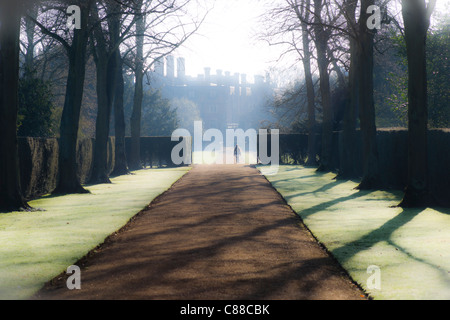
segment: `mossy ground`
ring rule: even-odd
[[[404,209],[395,207],[401,200],[403,192],[393,191],[359,191],[354,189],[358,182],[334,180],[335,174],[329,173],[316,173],[314,169],[297,166],[281,166],[277,174],[267,176],[267,178],[304,222],[315,236],[333,255],[348,272],[353,279],[374,299],[424,299],[429,300],[450,299],[450,209],[437,208],[433,209]],[[373,288],[373,274],[368,272],[369,265],[380,267],[380,289]]]
[[[28,212],[13,212],[0,215],[0,299],[25,299],[33,294],[42,287],[45,283],[65,270],[69,266],[77,261],[105,240],[108,236],[121,228],[155,198],[166,190],[190,169],[188,168],[177,168],[173,169],[156,169],[135,171],[132,175],[122,176],[112,179],[112,184],[107,184],[88,186],[90,194],[61,196],[57,197],[49,196],[30,202],[31,207],[44,209],[46,211]]]

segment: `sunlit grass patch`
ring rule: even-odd
[[[121,228],[134,216],[147,206],[152,200],[165,191],[175,182],[189,170],[189,168],[177,168],[173,169],[138,170],[131,175],[122,176],[112,179],[112,184],[106,184],[89,186],[90,194],[58,196],[58,197],[49,196],[30,202],[31,207],[44,209],[45,211],[31,212],[14,212],[0,215],[0,299],[20,299],[27,298],[41,288],[43,284],[59,274],[105,240],[108,236]]]
[[[334,180],[335,174],[329,173],[316,173],[314,169],[297,166],[281,166],[277,174],[266,177],[298,214],[319,241],[323,243],[355,280],[375,299],[450,299],[450,209],[404,209],[393,207],[401,201],[402,193],[397,191],[359,191],[355,189],[357,182]],[[368,281],[372,274],[367,274],[367,268],[372,265],[380,267],[381,289],[374,289]]]

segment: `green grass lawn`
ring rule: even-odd
[[[31,207],[44,209],[46,211],[30,212],[14,212],[0,215],[0,299],[26,299],[36,292],[47,282],[65,270],[105,240],[108,236],[121,228],[134,216],[149,204],[152,200],[165,191],[189,170],[189,168],[176,168],[174,169],[157,169],[136,171],[133,175],[122,176],[112,179],[112,184],[106,184],[89,186],[90,194],[53,197],[49,196],[30,202]]]
[[[351,181],[334,181],[335,174],[330,173],[324,174],[316,173],[314,169],[297,166],[281,166],[276,175],[268,175],[267,178],[300,217],[319,241],[324,244],[358,284],[374,299],[417,299],[430,300],[450,299],[450,209],[403,209],[395,207],[401,200],[402,192],[372,191],[362,191],[354,190],[358,183]],[[379,266],[381,285],[379,289],[373,288],[371,279],[372,273],[368,273],[368,266]]]

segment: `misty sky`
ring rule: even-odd
[[[219,69],[233,73],[238,72],[247,74],[250,80],[254,74],[264,75],[266,70],[279,55],[274,49],[269,48],[266,44],[256,40],[255,36],[259,26],[259,17],[264,11],[263,1],[257,0],[215,0],[215,5],[198,33],[187,42],[182,50],[177,51],[176,55],[186,57],[186,74],[194,76],[203,72],[203,67],[210,67],[213,74]]]
[[[204,73],[204,67],[210,67],[213,74],[219,69],[233,73],[238,72],[247,74],[251,82],[253,75],[264,75],[279,57],[283,48],[275,47],[269,47],[266,43],[256,40],[257,33],[261,28],[260,16],[270,8],[273,3],[281,0],[210,0],[210,3],[215,3],[214,8],[210,13],[198,33],[191,38],[183,47],[174,54],[178,56],[186,57],[186,74],[193,76]],[[448,18],[449,6],[449,0],[438,0],[435,14]]]

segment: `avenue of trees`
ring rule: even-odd
[[[144,91],[147,75],[157,60],[171,53],[197,31],[209,9],[198,0],[0,0],[0,211],[21,209],[31,210],[21,193],[17,138],[18,134],[42,136],[57,131],[59,140],[59,176],[55,194],[86,193],[77,176],[76,150],[83,118],[82,107],[87,99],[96,106],[88,112],[95,113],[95,141],[93,171],[90,183],[108,183],[107,160],[107,140],[113,128],[115,137],[115,166],[113,175],[125,174],[140,167],[140,139],[143,130],[152,133],[151,122],[146,120],[147,127],[141,128],[142,118],[151,113],[168,130],[174,126],[173,119],[176,113],[158,93]],[[391,105],[407,125],[409,134],[408,181],[401,206],[408,207],[434,205],[427,178],[427,134],[429,124],[448,126],[448,61],[442,66],[442,57],[448,50],[448,26],[442,33],[430,31],[430,20],[437,0],[280,0],[265,18],[266,37],[273,44],[288,45],[288,51],[297,53],[302,66],[304,81],[287,91],[277,102],[281,109],[289,105],[305,110],[304,126],[309,134],[308,165],[316,165],[315,153],[320,153],[319,171],[330,171],[333,133],[339,121],[343,135],[343,166],[338,178],[352,177],[354,168],[356,130],[360,128],[363,144],[363,175],[358,189],[376,189],[380,187],[377,140],[377,115],[385,111],[377,109],[376,101],[383,100],[385,105]],[[55,109],[48,79],[60,88],[61,107],[56,128],[50,110]],[[80,9],[76,25],[67,25],[73,13],[66,11],[73,5]],[[125,158],[125,137],[127,125],[131,139],[130,159]],[[321,150],[314,150],[318,125],[321,131]],[[380,84],[379,78],[390,73],[390,85]],[[95,100],[86,95],[86,88],[96,93]],[[153,104],[152,110],[143,110],[147,100]],[[38,101],[41,108],[24,107]],[[293,110],[282,110],[291,119]],[[384,70],[373,68],[377,63],[385,66]],[[429,111],[430,94],[434,111]],[[40,124],[39,128],[32,124],[37,118]],[[402,84],[401,73],[408,75]],[[193,4],[197,10],[187,10]],[[390,50],[397,48],[396,55]]]
[[[291,130],[298,130],[301,126],[303,132],[309,132],[309,144],[307,165],[318,165],[318,171],[330,171],[333,130],[343,130],[343,164],[337,178],[351,178],[355,167],[355,130],[360,129],[362,141],[363,174],[358,189],[364,190],[381,188],[377,141],[377,116],[392,107],[385,117],[393,119],[397,115],[408,128],[408,181],[403,200],[399,205],[405,207],[428,206],[437,204],[429,190],[427,171],[427,135],[429,124],[448,126],[449,109],[448,102],[448,60],[448,25],[444,24],[438,32],[430,29],[430,20],[437,0],[379,0],[285,0],[277,3],[273,11],[264,16],[268,26],[262,37],[271,44],[285,47],[285,55],[296,54],[303,71],[299,81],[275,98],[273,108],[281,123]],[[320,129],[322,150],[314,150],[314,138]],[[428,112],[430,99],[433,105],[433,113]],[[316,164],[316,152],[320,153],[320,161]],[[407,75],[402,82],[402,75]]]
[[[127,174],[130,169],[140,169],[139,141],[141,130],[143,100],[148,99],[144,90],[145,75],[151,70],[155,61],[171,53],[197,31],[208,11],[207,6],[195,0],[101,0],[30,0],[2,1],[0,3],[0,138],[0,210],[32,210],[23,198],[21,191],[17,140],[18,132],[32,136],[45,136],[53,130],[58,131],[59,145],[59,179],[53,194],[86,193],[77,176],[76,151],[80,128],[80,119],[87,77],[87,66],[95,70],[95,80],[88,84],[96,90],[96,104],[95,143],[91,183],[110,183],[107,170],[107,145],[111,122],[114,126],[116,166],[112,174]],[[52,73],[51,80],[58,78],[61,68],[58,64],[63,64],[64,73],[57,82],[64,91],[60,98],[63,106],[59,116],[60,120],[57,128],[52,127],[52,94],[49,88],[48,73]],[[125,74],[133,76],[133,107],[130,119],[126,119],[124,110]],[[125,126],[129,121],[132,143],[131,159],[125,158]],[[154,111],[171,112],[162,100],[153,93],[149,98],[157,102]],[[191,15],[188,6],[196,5],[195,16]],[[40,108],[32,108],[34,101]]]

